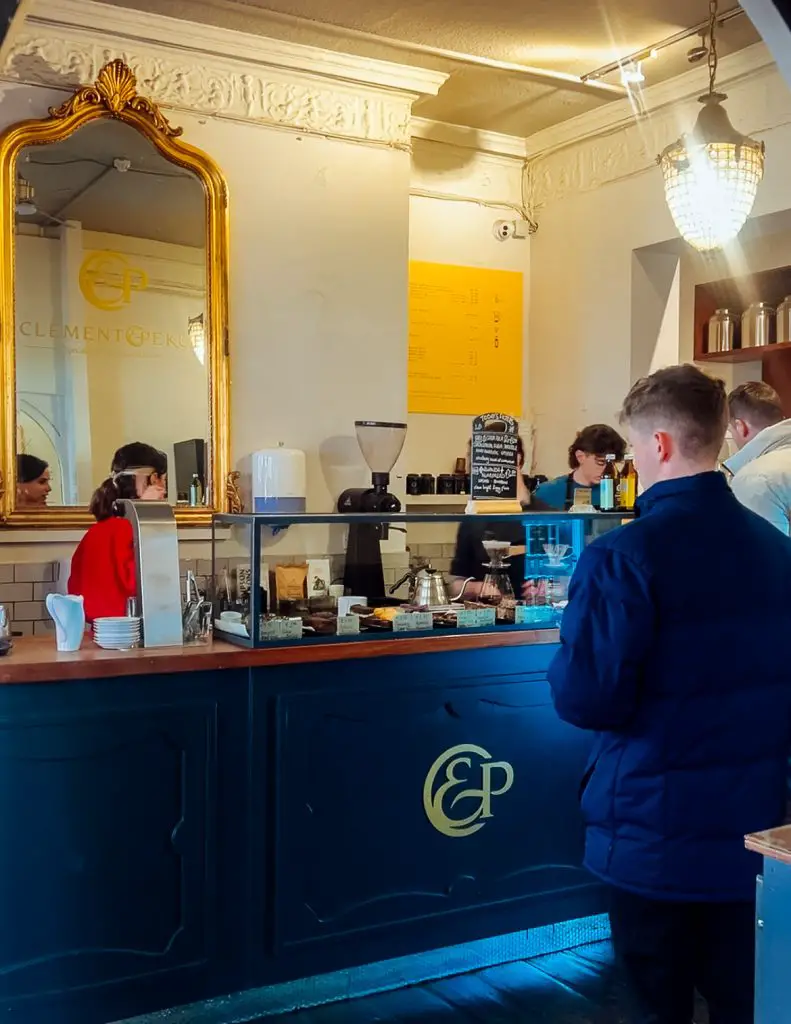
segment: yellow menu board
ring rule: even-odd
[[[411,261],[409,283],[408,409],[410,413],[436,413],[474,416],[491,409],[517,417],[522,415],[523,296],[522,273]]]

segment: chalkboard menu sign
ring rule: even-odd
[[[515,500],[517,492],[518,454],[518,425],[514,418],[505,414],[487,413],[476,418],[473,422],[471,453],[471,495],[473,500],[486,499]]]

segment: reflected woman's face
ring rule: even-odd
[[[166,500],[167,492],[167,483],[166,474],[160,475],[155,472],[144,470],[136,474],[136,490],[138,499],[146,501],[162,501]]]
[[[48,497],[52,490],[51,485],[50,471],[47,467],[38,479],[32,481],[19,484],[17,489],[18,495],[18,502],[19,506],[36,507],[44,507],[47,503]]]

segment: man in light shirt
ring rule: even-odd
[[[788,536],[791,536],[791,419],[785,419],[779,394],[772,388],[763,382],[749,382],[736,387],[728,396],[730,434],[738,452],[725,461],[725,467],[732,475],[731,485],[733,492],[741,503],[767,520]]]

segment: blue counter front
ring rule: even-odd
[[[577,796],[591,740],[556,719],[545,676],[555,645],[523,643],[381,657],[344,656],[335,643],[330,660],[285,661],[266,651],[215,650],[156,658],[137,651],[137,674],[114,660],[49,659],[22,644],[0,669],[0,801],[3,825],[1,881],[5,925],[0,943],[0,1008],[5,1019],[34,1024],[103,1024],[133,1015],[595,915],[602,910],[602,891],[581,868],[582,832]]]

